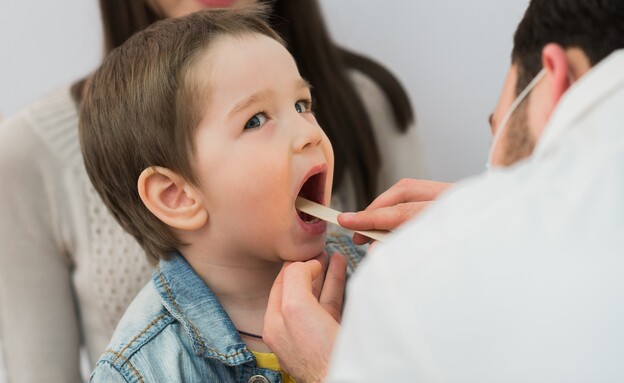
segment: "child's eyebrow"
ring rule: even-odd
[[[257,92],[235,104],[235,105],[228,114],[228,117],[231,117],[246,109],[251,105],[255,104],[263,99],[269,98],[274,93],[271,89],[267,89]]]
[[[228,117],[231,117],[242,111],[246,109],[252,105],[259,102],[264,99],[270,98],[275,92],[271,89],[265,89],[255,93],[248,97],[235,104],[235,105],[228,114]],[[296,90],[306,89],[311,90],[311,86],[307,80],[301,78],[296,81],[295,86]]]

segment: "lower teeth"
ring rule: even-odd
[[[302,220],[303,221],[307,223],[314,223],[318,221],[318,218],[315,217],[303,212],[299,211],[297,211],[299,215],[299,216]]]

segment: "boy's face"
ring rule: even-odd
[[[201,120],[196,133],[196,170],[208,217],[210,243],[231,254],[274,261],[282,260],[307,260],[319,254],[324,248],[326,223],[298,213],[295,208],[295,199],[299,194],[322,204],[329,204],[334,162],[333,152],[329,141],[310,110],[310,91],[307,83],[301,78],[294,60],[287,50],[275,40],[261,34],[251,34],[240,37],[223,37],[216,41],[195,67],[194,77],[205,84],[207,98]]]

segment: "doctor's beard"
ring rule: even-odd
[[[528,123],[528,103],[526,98],[518,107],[509,121],[504,140],[505,146],[502,161],[502,166],[510,166],[521,160],[525,159],[531,155],[534,149],[536,143],[534,138],[530,134]]]

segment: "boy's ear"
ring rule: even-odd
[[[204,206],[201,193],[178,174],[166,168],[156,166],[145,169],[139,177],[137,186],[140,197],[147,208],[164,223],[176,229],[190,231],[199,229],[207,223],[208,213]]]

